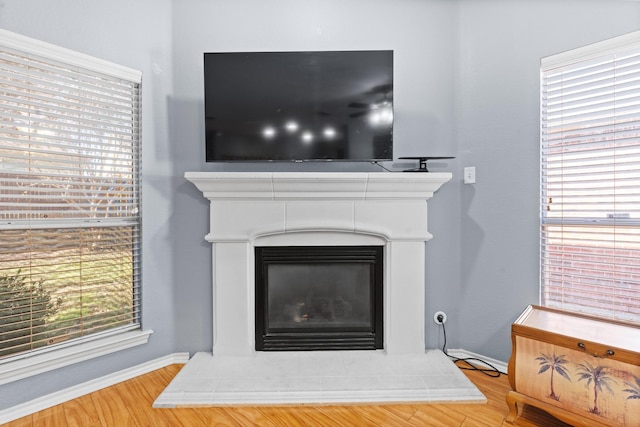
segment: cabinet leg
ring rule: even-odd
[[[519,409],[518,404],[522,402],[518,398],[518,393],[513,391],[509,391],[506,396],[506,402],[509,409],[509,413],[505,421],[511,424],[515,424],[515,422],[519,416],[518,411]]]

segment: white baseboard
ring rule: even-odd
[[[189,359],[189,353],[174,353],[130,368],[53,393],[4,410],[0,410],[0,425],[48,408],[105,388],[116,384],[173,364],[185,364]]]
[[[146,344],[154,330],[136,330],[119,330],[93,335],[25,353],[4,359],[0,361],[0,385],[9,383],[81,362],[137,346]]]
[[[486,363],[482,363],[488,368],[495,368],[502,373],[508,373],[508,363],[494,359],[475,353],[462,349],[448,349],[447,352],[450,356],[455,357],[460,359],[471,358],[476,360],[470,361],[476,364],[478,364],[484,361]]]

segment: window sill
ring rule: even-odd
[[[13,357],[0,362],[0,385],[5,384],[77,363],[147,343],[153,331],[149,330],[144,331],[134,330],[90,339],[34,354]]]

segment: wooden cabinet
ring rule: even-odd
[[[507,401],[510,411],[507,421],[515,424],[523,405],[531,405],[546,411],[561,420],[575,426],[613,426],[640,427],[640,326],[626,323],[598,319],[593,317],[536,306],[529,306],[512,326],[512,353],[509,363],[509,379],[512,389],[507,395]]]

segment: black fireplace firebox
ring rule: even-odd
[[[285,247],[255,247],[256,350],[265,351],[321,350],[374,350],[383,348],[383,246],[289,246]]]

